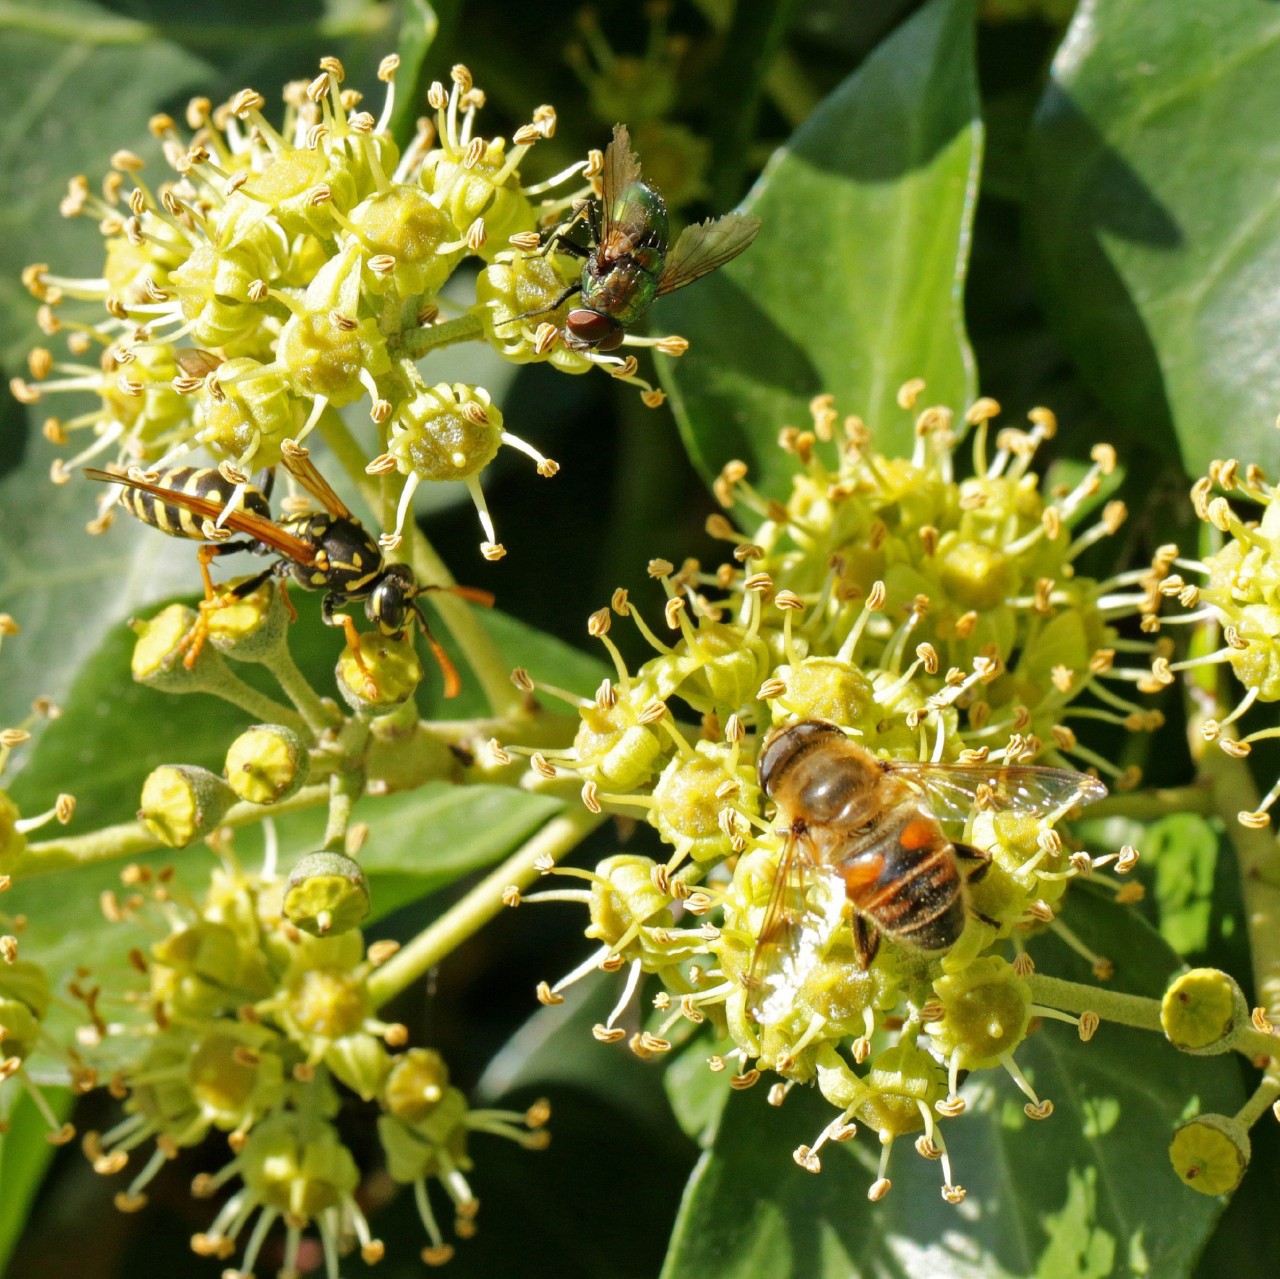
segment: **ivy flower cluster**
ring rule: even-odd
[[[407,1045],[407,1029],[378,1017],[367,978],[398,949],[394,943],[366,943],[358,928],[342,925],[341,902],[363,891],[355,862],[335,855],[297,867],[286,880],[268,863],[260,874],[246,871],[225,839],[218,844],[222,862],[201,897],[186,892],[171,871],[132,866],[124,874],[125,894],[107,894],[102,907],[112,921],[160,923],[161,940],[129,950],[134,983],[88,977],[73,986],[88,1019],[70,1073],[82,1092],[99,1083],[98,1057],[111,1063],[109,1087],[123,1103],[124,1118],[106,1133],[86,1132],[82,1145],[96,1172],[111,1177],[125,1170],[135,1152],[151,1149],[115,1201],[123,1212],[144,1207],[147,1187],[166,1162],[213,1133],[224,1134],[232,1156],[218,1171],[196,1177],[192,1194],[209,1198],[234,1185],[208,1227],[190,1241],[197,1255],[227,1259],[243,1246],[242,1267],[224,1274],[251,1276],[274,1224],[284,1223],[283,1273],[295,1273],[304,1230],[319,1233],[331,1275],[336,1275],[339,1255],[357,1247],[364,1262],[380,1261],[384,1251],[357,1202],[360,1166],[333,1121],[353,1097],[375,1109],[383,1161],[393,1181],[411,1187],[429,1242],[421,1254],[427,1264],[440,1265],[452,1256],[431,1203],[429,1185],[443,1192],[461,1237],[473,1235],[478,1202],[466,1177],[473,1164],[468,1144],[475,1133],[497,1134],[532,1150],[546,1145],[547,1104],[539,1102],[526,1113],[471,1109],[436,1051]],[[315,909],[300,909],[298,897],[326,901],[327,927],[318,927]]]
[[[816,1172],[822,1145],[851,1136],[858,1121],[877,1132],[884,1151],[872,1198],[888,1190],[889,1152],[897,1137],[918,1133],[921,1154],[942,1160],[944,1196],[961,1199],[938,1124],[963,1112],[962,1073],[1002,1067],[1026,1096],[1027,1114],[1041,1120],[1053,1111],[1014,1061],[1017,1048],[1037,1018],[1070,1020],[1087,1039],[1098,1018],[1072,1016],[1037,998],[1027,937],[1047,927],[1087,958],[1101,979],[1111,971],[1057,916],[1069,881],[1083,874],[1133,901],[1141,892],[1104,872],[1131,870],[1135,849],[1093,858],[1057,829],[1062,810],[1033,818],[975,804],[963,840],[991,853],[989,872],[967,890],[973,911],[960,941],[940,958],[887,944],[864,970],[847,927],[810,942],[822,950],[785,1014],[762,1026],[750,1009],[747,979],[786,842],[760,784],[757,761],[769,730],[805,719],[831,723],[883,759],[993,765],[1038,761],[1097,769],[1122,788],[1138,781],[1079,742],[1073,723],[1097,719],[1145,731],[1161,721],[1126,694],[1146,679],[1152,646],[1139,625],[1156,607],[1155,579],[1146,571],[1098,581],[1075,571],[1078,554],[1119,527],[1126,513],[1118,501],[1085,516],[1116,459],[1104,446],[1074,489],[1046,495],[1030,465],[1038,445],[1055,431],[1051,413],[1036,409],[1027,430],[991,428],[999,406],[979,400],[959,428],[950,410],[929,407],[915,417],[915,455],[900,460],[877,453],[866,425],[819,397],[810,429],[783,431],[779,444],[795,461],[791,491],[782,502],[757,492],[743,463],[726,465],[714,487],[725,512],[709,519],[711,535],[733,544],[733,559],[717,569],[652,560],[648,572],[665,593],[664,640],[622,590],[588,622],[617,670],[579,710],[581,726],[570,750],[532,752],[532,768],[549,785],[573,777],[589,810],[643,816],[670,851],[665,861],[629,853],[608,858],[592,870],[558,869],[568,885],[535,896],[585,905],[595,950],[572,974],[538,988],[542,1003],[555,1004],[570,984],[595,969],[628,972],[622,998],[595,1036],[606,1043],[629,1038],[621,1023],[646,974],[658,977],[657,1017],[629,1040],[641,1056],[664,1052],[705,1021],[733,1045],[709,1060],[745,1088],[769,1068],[782,1078],[769,1095],[778,1103],[795,1083],[816,1083],[838,1114],[796,1161]],[[624,620],[638,628],[655,655],[630,672],[609,635]],[[956,476],[956,445],[965,428],[972,432],[973,475]],[[905,410],[922,388],[912,383],[900,395]],[[531,691],[539,685],[522,669],[516,682]],[[1131,618],[1131,639],[1116,627]]]
[[[1203,737],[1234,757],[1247,758],[1255,743],[1280,736],[1280,727],[1265,725],[1239,736],[1234,727],[1257,705],[1280,701],[1280,505],[1260,466],[1231,460],[1212,462],[1208,472],[1191,489],[1192,505],[1217,547],[1199,558],[1181,556],[1176,546],[1163,547],[1155,560],[1162,594],[1178,600],[1185,612],[1159,619],[1162,623],[1209,624],[1222,635],[1218,646],[1176,662],[1159,657],[1153,665],[1152,680],[1162,686],[1173,684],[1176,672],[1225,664],[1244,691],[1226,715],[1204,719],[1199,728]],[[1279,779],[1254,810],[1238,813],[1241,824],[1260,829],[1270,825],[1270,811],[1280,795]]]
[[[541,105],[510,140],[480,135],[476,117],[486,98],[463,65],[428,93],[433,113],[402,153],[389,133],[398,58],[392,55],[379,68],[387,92],[378,117],[366,110],[337,58],[325,58],[314,80],[287,85],[281,127],[267,120],[263,95],[246,88],[221,106],[193,98],[182,123],[162,114],[149,122],[174,178],[156,182],[136,153],[117,151],[99,194],[82,175],[72,181],[61,212],[95,219],[106,247],[103,271],[97,278],[70,278],[36,263],[23,273],[45,335],[66,341],[67,357],[40,346],[29,353],[29,377],[11,383],[16,398],[33,406],[74,394],[91,407],[45,419],[44,436],[74,452],[52,465],[55,482],[92,459],[158,472],[199,448],[211,453],[234,490],[232,508],[242,500],[251,471],[279,463],[286,440],[301,442],[336,410],[364,401],[377,433],[377,445],[365,459],[368,473],[395,478],[382,545],[398,547],[417,486],[424,482],[464,481],[476,505],[488,559],[504,555],[478,479],[503,444],[530,455],[542,476],[554,476],[558,465],[504,426],[502,415],[483,386],[426,380],[416,362],[436,347],[486,338],[506,360],[544,361],[576,374],[597,366],[639,387],[650,404],[662,396],[637,375],[636,358],[565,348],[561,328],[577,266],[560,255],[540,255],[541,230],[593,195],[603,159],[598,152],[539,183],[523,182],[520,170],[532,148],[555,133],[556,111]],[[467,260],[479,262],[474,305],[450,319],[440,291]],[[91,531],[104,529],[113,514],[107,492]]]

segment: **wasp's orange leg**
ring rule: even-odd
[[[205,591],[205,598],[200,602],[197,620],[179,643],[179,650],[184,652],[183,663],[188,670],[193,668],[206,641],[209,629],[209,612],[231,602],[237,597],[234,592],[222,594],[216,587],[210,572],[210,563],[219,556],[235,551],[253,549],[255,542],[224,542],[220,543],[206,543],[198,548],[197,557]]]

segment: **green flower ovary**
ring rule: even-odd
[[[880,1053],[872,1060],[866,1079],[873,1094],[859,1106],[858,1117],[882,1136],[897,1137],[917,1131],[923,1127],[920,1104],[930,1108],[947,1093],[945,1072],[935,1059],[912,1043],[905,1041]]]
[[[397,261],[392,279],[400,296],[434,296],[464,255],[464,249],[440,254],[440,245],[458,242],[459,231],[447,214],[438,207],[427,193],[416,187],[401,185],[373,195],[352,210],[349,221],[359,236],[362,247],[371,255],[390,255]],[[376,287],[376,276],[369,279],[370,287]]]
[[[654,803],[647,818],[667,843],[699,862],[712,861],[730,855],[733,841],[722,824],[721,814],[728,806],[750,812],[759,812],[761,797],[753,766],[742,762],[731,772],[729,766],[731,752],[721,743],[697,742],[693,757],[680,753],[675,755],[661,774],[652,792]]]
[[[225,362],[219,369],[220,396],[202,391],[195,420],[203,441],[214,456],[232,460],[249,459],[256,468],[279,463],[283,440],[296,434],[304,418],[304,406],[290,391],[278,370],[270,369],[261,376],[253,376],[254,370],[263,366],[245,356]]]
[[[264,1120],[253,1129],[238,1160],[243,1184],[260,1203],[291,1214],[296,1218],[307,1222],[326,1209],[334,1207],[353,1194],[360,1181],[359,1167],[329,1123],[305,1123],[297,1116],[282,1114]]]
[[[1025,1036],[1031,1017],[1031,999],[1029,986],[1002,957],[988,956],[976,960],[961,970],[939,978],[934,984],[934,990],[946,1010],[944,1018],[928,1025],[929,1034],[937,1050],[948,1058],[958,1052],[962,1069],[983,1069],[992,1067],[1015,1049]]]
[[[399,407],[393,422],[389,452],[395,457],[400,471],[426,480],[441,481],[465,479],[483,470],[493,459],[501,445],[503,415],[482,387],[442,383],[430,388],[421,388]]]

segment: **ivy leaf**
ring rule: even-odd
[[[26,1224],[31,1202],[55,1150],[48,1140],[49,1126],[29,1096],[13,1087],[7,1090],[3,1129],[0,1133],[0,1182],[6,1189],[0,1200],[0,1272],[4,1269]],[[54,1113],[61,1121],[71,1112],[72,1096],[70,1090],[47,1088],[41,1091]]]
[[[1280,9],[1256,0],[1172,0],[1155,6],[1142,0],[1098,0],[1080,7],[1060,49],[1033,127],[1028,217],[1031,245],[1052,317],[1073,356],[1127,434],[1139,440],[1175,436],[1187,471],[1199,475],[1214,456],[1267,460],[1280,398],[1280,370],[1274,358],[1274,333],[1280,312],[1280,140],[1272,123],[1280,109]]]
[[[662,1279],[878,1279],[885,1275],[959,1279],[1103,1279],[1119,1273],[1187,1277],[1224,1204],[1189,1191],[1176,1180],[1165,1156],[1172,1128],[1189,1108],[1233,1114],[1243,1100],[1239,1068],[1234,1060],[1181,1055],[1157,1035],[1104,1023],[1091,1043],[1082,1043],[1071,1027],[1047,1021],[1017,1050],[1017,1063],[1056,1110],[1048,1121],[1032,1121],[1022,1112],[1023,1097],[1001,1072],[978,1072],[964,1085],[968,1111],[943,1127],[955,1179],[969,1190],[963,1207],[952,1207],[940,1197],[941,1170],[900,1140],[888,1170],[894,1186],[884,1201],[871,1205],[865,1193],[877,1174],[878,1148],[865,1132],[846,1144],[826,1146],[817,1178],[797,1167],[790,1156],[799,1143],[810,1143],[834,1113],[813,1089],[797,1089],[779,1111],[766,1106],[759,1090],[730,1097],[715,1134],[687,1187]],[[1078,890],[1066,914],[1070,925],[1087,944],[1110,951],[1117,987],[1157,997],[1180,961],[1151,929],[1108,898]],[[1041,971],[1090,983],[1089,965],[1048,934],[1030,946]]]
[[[862,415],[885,451],[911,447],[912,421],[895,403],[899,386],[917,375],[928,380],[927,400],[963,408],[974,394],[974,367],[963,325],[961,296],[976,196],[982,136],[974,72],[972,4],[967,0],[932,0],[874,51],[859,70],[832,92],[775,156],[743,207],[761,218],[761,232],[747,252],[705,280],[670,296],[656,310],[655,328],[685,335],[693,346],[688,356],[662,369],[688,453],[708,480],[735,456],[749,463],[755,484],[772,496],[785,495],[793,471],[775,445],[780,427],[808,425],[810,399],[821,393],[833,393],[841,411]]]

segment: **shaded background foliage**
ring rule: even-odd
[[[909,376],[928,377],[927,397],[961,408],[980,389],[1003,402],[1010,422],[1041,402],[1060,414],[1053,462],[1065,474],[1098,438],[1117,444],[1127,472],[1127,558],[1191,534],[1181,497],[1211,456],[1272,462],[1280,379],[1273,329],[1280,306],[1280,144],[1273,126],[1280,93],[1280,6],[1261,0],[1085,0],[1066,32],[1052,20],[1064,4],[962,0],[687,0],[672,7],[671,29],[687,39],[673,117],[713,143],[699,216],[746,198],[765,224],[751,253],[655,310],[655,327],[688,335],[694,349],[669,375],[672,412],[651,412],[606,380],[437,353],[426,371],[486,383],[516,428],[564,465],[552,485],[500,457],[486,483],[512,553],[497,566],[479,559],[470,506],[445,493],[426,522],[459,578],[492,587],[506,613],[490,623],[510,660],[583,690],[599,679],[583,621],[620,584],[642,595],[649,556],[713,555],[701,526],[712,506],[702,481],[731,456],[746,456],[767,491],[786,483],[772,440],[822,390],[903,447],[894,391]],[[808,1130],[802,1097],[776,1113],[756,1093],[727,1100],[691,1050],[662,1071],[595,1044],[587,1030],[612,1000],[605,981],[565,1008],[533,1013],[531,973],[554,977],[580,956],[571,914],[526,910],[499,918],[393,1012],[447,1057],[460,1084],[489,1096],[553,1096],[555,1144],[543,1155],[477,1150],[482,1229],[451,1265],[456,1276],[554,1269],[561,1276],[946,1276],[1269,1275],[1266,1203],[1280,1171],[1274,1128],[1257,1131],[1252,1171],[1230,1209],[1181,1189],[1166,1165],[1167,1129],[1185,1102],[1231,1111],[1248,1073],[1233,1061],[1188,1060],[1120,1031],[1088,1046],[1037,1035],[1033,1066],[1060,1109],[1033,1138],[997,1088],[978,1095],[952,1146],[971,1197],[960,1212],[939,1202],[931,1171],[901,1158],[889,1201],[867,1205],[868,1150],[851,1143],[816,1180],[794,1168],[789,1152]],[[489,94],[484,129],[507,133],[540,101],[558,105],[558,138],[536,155],[547,170],[605,140],[611,124],[565,62],[575,12],[484,0],[329,0],[101,3],[17,0],[0,5],[0,354],[7,377],[21,372],[35,312],[17,277],[30,260],[92,273],[97,237],[55,214],[68,175],[99,175],[118,146],[155,156],[145,120],[199,92],[220,100],[248,82],[266,92],[337,52],[353,85],[373,86],[376,61],[393,46],[403,53],[398,128],[410,131],[428,82],[462,59]],[[38,414],[0,401],[0,604],[25,626],[4,648],[0,719],[8,723],[41,690],[68,710],[24,758],[14,796],[37,807],[56,787],[77,792],[82,825],[130,817],[142,775],[169,756],[215,763],[230,723],[214,703],[167,722],[155,695],[127,684],[125,619],[138,607],[191,588],[191,554],[126,521],[97,543],[79,535],[86,504],[76,485],[51,490]],[[12,1276],[216,1274],[186,1248],[208,1211],[186,1194],[199,1155],[184,1154],[158,1186],[149,1211],[125,1218],[74,1150],[53,1159],[22,1105],[0,1147],[0,1242]],[[1069,920],[1116,959],[1119,987],[1153,994],[1179,959],[1249,971],[1232,860],[1212,823],[1186,816],[1141,832],[1113,823],[1088,831],[1096,844],[1141,843],[1150,895],[1139,913],[1078,892]],[[374,890],[388,935],[409,937],[547,816],[549,800],[431,789],[368,805]],[[98,872],[24,890],[35,950],[66,968],[99,937]],[[382,1275],[419,1274],[411,1206],[374,1177],[366,1195],[390,1251]],[[640,53],[648,37],[634,3],[598,4],[599,26],[619,52]],[[1190,767],[1174,726],[1144,765],[1153,782],[1183,781]],[[303,666],[324,678],[331,638],[303,625]],[[302,851],[314,835],[302,822],[285,827],[285,853]],[[354,1109],[343,1129],[359,1152],[362,1115]],[[582,850],[584,861],[615,846],[611,831]],[[110,1110],[95,1100],[83,1124],[101,1126]],[[1116,758],[1135,745],[1100,739]],[[438,851],[423,866],[423,831]]]

